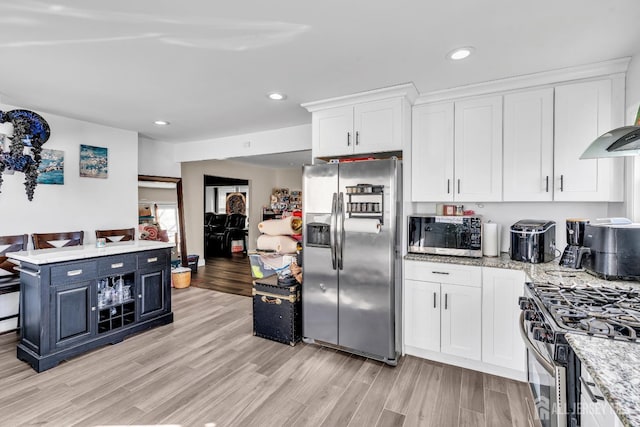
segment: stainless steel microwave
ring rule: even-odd
[[[408,231],[409,235],[408,244],[408,252],[422,254],[432,254],[477,257],[482,257],[482,247],[481,243],[482,223],[480,216],[446,216],[424,215],[409,216]]]

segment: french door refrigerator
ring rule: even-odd
[[[402,210],[401,162],[395,159],[335,163],[307,166],[303,167],[303,227],[304,279],[302,289],[303,336],[305,342],[335,347],[394,365],[397,363],[400,345],[401,268],[400,227],[399,215]]]

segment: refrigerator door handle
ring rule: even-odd
[[[337,207],[338,216],[337,220],[338,224],[336,235],[337,235],[337,250],[338,266],[339,270],[343,270],[343,258],[344,236],[344,194],[340,191],[338,198],[338,209]]]
[[[336,246],[337,242],[336,243],[337,213],[337,193],[333,193],[332,200],[332,204],[330,220],[330,246],[332,265],[333,270],[337,270],[337,263],[336,254],[337,250]]]

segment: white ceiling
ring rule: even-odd
[[[640,52],[640,0],[464,0],[448,1],[422,0],[351,0],[347,1],[253,0],[219,2],[208,0],[113,0],[106,2],[79,0],[61,0],[56,2],[0,0],[0,99],[5,103],[136,131],[152,139],[173,142],[193,141],[309,123],[311,115],[299,104],[412,81],[421,93],[506,77],[629,56]],[[444,57],[455,46],[474,45],[476,55],[455,64]],[[289,97],[280,103],[267,100],[266,93],[283,90]],[[158,127],[151,123],[157,119],[169,120],[172,126]]]

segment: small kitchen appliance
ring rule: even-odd
[[[567,245],[564,250],[560,260],[560,265],[564,267],[573,268],[577,269],[581,268],[584,255],[588,253],[589,249],[584,247],[584,242],[585,226],[590,223],[588,219],[582,219],[570,218],[566,220],[566,235]]]
[[[525,219],[517,222],[510,227],[510,256],[512,260],[531,263],[542,263],[552,261],[555,257],[556,249],[555,226],[555,222],[546,220],[535,220]]]
[[[408,252],[413,253],[433,254],[455,256],[482,257],[482,218],[478,216],[450,216],[428,215],[416,215],[408,217],[408,231],[409,237]]]
[[[607,280],[619,279],[640,281],[640,223],[633,223],[629,222],[625,224],[613,223],[587,224],[585,228],[584,246],[590,251],[582,263],[587,271]]]

